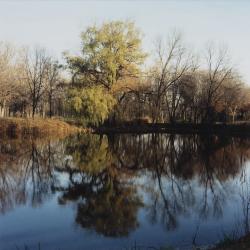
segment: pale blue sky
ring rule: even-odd
[[[62,51],[68,50],[75,52],[78,50],[80,42],[79,34],[87,26],[95,22],[100,23],[106,20],[123,19],[133,19],[144,34],[144,46],[148,51],[152,51],[154,39],[159,36],[167,36],[174,28],[183,32],[186,41],[193,46],[196,50],[200,50],[210,41],[215,41],[221,44],[225,44],[229,47],[233,60],[242,74],[246,81],[250,84],[250,57],[249,53],[250,45],[250,1],[213,1],[209,0],[191,1],[162,1],[138,1],[124,1],[120,0],[114,1],[65,1],[51,1],[47,0],[41,1],[0,1],[0,41],[8,41],[18,45],[38,45],[46,47],[52,53],[60,58]]]

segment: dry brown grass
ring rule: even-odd
[[[220,243],[215,247],[210,250],[249,250],[250,248],[250,234],[248,234],[237,240],[234,240],[226,239]]]
[[[59,137],[79,132],[83,129],[81,129],[75,126],[73,126],[63,121],[56,119],[47,119],[37,118],[33,119],[21,118],[0,118],[0,134],[1,136],[5,135],[17,137],[24,136],[52,136]]]

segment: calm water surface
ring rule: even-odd
[[[238,237],[249,232],[248,217],[250,198],[250,139],[210,136],[210,137],[157,134],[116,136],[81,135],[59,140],[40,139],[34,140],[1,139],[0,144],[0,250],[19,249],[38,249],[40,244],[40,249],[131,249],[135,244],[142,249],[166,247],[172,246],[177,249],[190,249],[193,245],[204,246],[216,243],[227,236]]]

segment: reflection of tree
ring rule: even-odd
[[[1,212],[5,212],[20,204],[26,204],[28,201],[32,206],[36,206],[42,203],[47,196],[55,182],[56,181],[53,175],[53,164],[55,164],[55,158],[51,143],[45,143],[38,144],[34,141],[26,140],[28,141],[10,140],[2,141],[0,145],[0,157],[1,161],[0,168],[0,208]]]
[[[139,208],[142,204],[134,186],[128,179],[129,175],[118,170],[112,161],[108,148],[108,139],[104,137],[84,135],[81,139],[82,145],[77,142],[75,148],[72,142],[68,146],[69,152],[75,152],[73,157],[74,165],[79,163],[80,158],[80,169],[65,169],[69,174],[70,183],[68,187],[61,189],[63,193],[59,200],[62,205],[69,201],[73,201],[77,203],[77,211],[76,222],[84,228],[91,229],[106,236],[115,237],[127,236],[132,231],[138,227],[137,214]],[[104,159],[103,155],[107,156]]]
[[[236,192],[232,180],[241,178],[242,183],[245,162],[250,158],[250,141],[246,139],[211,136],[154,134],[142,135],[117,135],[110,137],[87,134],[68,138],[61,142],[51,142],[7,140],[0,143],[0,208],[2,213],[19,204],[29,203],[33,206],[39,205],[53,192],[60,192],[59,202],[65,205],[71,202],[77,205],[76,222],[84,228],[88,228],[106,236],[119,237],[127,235],[138,227],[137,213],[140,207],[144,206],[147,210],[147,215],[151,222],[162,222],[167,230],[174,230],[178,225],[180,216],[187,216],[196,213],[201,221],[213,216],[218,218],[223,215],[223,207],[230,198]],[[248,230],[249,191],[247,188],[241,195],[243,204],[246,228]],[[147,199],[142,202],[139,193],[146,193]]]
[[[95,187],[91,187],[84,184],[75,184],[66,191],[60,199],[60,203],[64,203],[68,200],[73,201],[77,201],[77,211],[76,222],[84,228],[92,229],[101,234],[112,237],[127,236],[129,232],[137,228],[138,224],[137,219],[137,213],[138,209],[141,205],[140,199],[136,194],[134,189],[129,186],[123,185],[116,181],[105,178],[107,183],[103,184],[102,188],[95,191]]]
[[[73,158],[73,163],[77,169],[82,169],[86,172],[97,173],[106,167],[110,163],[112,155],[109,152],[107,137],[100,138],[100,136],[88,134],[84,134],[86,135],[80,135],[73,137],[68,138],[66,146],[66,150],[69,155]]]
[[[205,219],[210,216],[220,217],[228,195],[231,191],[227,184],[227,180],[236,176],[239,172],[244,162],[249,158],[248,148],[249,142],[234,138],[221,138],[216,136],[204,137],[196,135],[182,136],[161,134],[137,135],[118,135],[110,137],[94,135],[86,135],[75,140],[71,140],[67,147],[68,151],[73,157],[74,167],[79,166],[83,179],[75,186],[72,175],[78,173],[78,181],[80,172],[71,170],[71,185],[62,198],[66,196],[67,200],[85,200],[78,203],[78,209],[77,222],[84,227],[92,228],[101,233],[101,228],[97,222],[102,221],[102,225],[113,225],[106,213],[117,216],[109,205],[114,198],[117,191],[113,190],[114,196],[109,195],[110,199],[107,198],[109,183],[104,176],[111,176],[115,180],[121,182],[124,171],[131,173],[135,176],[148,176],[144,189],[151,197],[151,204],[148,204],[148,216],[153,223],[159,220],[169,229],[175,229],[178,225],[178,216],[182,214],[188,216],[192,210],[199,214],[201,218]],[[101,234],[109,235],[108,231]],[[125,186],[124,182],[120,187]],[[111,185],[113,189],[115,185]]]
[[[249,219],[250,213],[250,184],[249,173],[247,173],[247,170],[243,170],[242,173],[240,180],[241,188],[239,193],[241,198],[243,214],[243,219],[244,220],[240,221],[240,225],[243,225],[243,234],[247,234],[246,235],[250,233],[250,227],[249,223],[250,217]]]
[[[119,157],[120,166],[138,171],[145,175],[145,170],[151,173],[150,182],[151,188],[147,188],[151,194],[151,204],[149,207],[149,216],[152,221],[156,221],[157,217],[165,224],[167,229],[174,229],[178,223],[176,219],[181,214],[187,214],[193,210],[200,214],[201,219],[210,216],[222,217],[223,206],[231,192],[233,192],[227,184],[227,181],[239,174],[242,166],[249,157],[249,141],[238,138],[222,138],[215,136],[206,137],[198,136],[186,136],[150,134],[152,135],[132,136],[120,136],[113,138],[114,144],[112,148]]]

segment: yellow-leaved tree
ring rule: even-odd
[[[100,124],[106,119],[114,106],[115,102],[112,98],[117,98],[117,92],[115,97],[113,96],[112,87],[126,79],[137,78],[140,73],[140,68],[144,61],[146,56],[141,47],[141,34],[136,28],[133,22],[127,21],[113,21],[106,22],[99,26],[94,25],[87,28],[81,35],[82,42],[81,53],[79,56],[72,56],[65,52],[65,57],[69,68],[72,74],[72,87],[70,91],[70,102],[76,113],[83,115],[87,119],[89,124]]]

